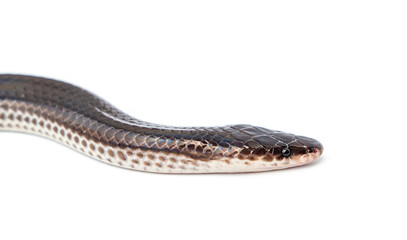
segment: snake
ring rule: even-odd
[[[125,113],[91,92],[65,82],[36,76],[9,74],[0,74],[0,130],[7,131],[22,132],[41,136],[53,140],[105,163],[124,168],[148,172],[161,173],[232,173],[259,172],[282,169],[304,165],[312,162],[321,156],[323,148],[321,143],[314,139],[284,132],[245,124],[239,124],[214,127],[193,127],[171,126],[156,124],[137,119]]]

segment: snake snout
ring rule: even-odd
[[[312,162],[321,156],[323,151],[323,147],[321,143],[318,141],[314,139],[302,136],[296,136],[297,141],[291,144],[290,146],[293,151],[293,159],[297,162],[299,162],[303,164]]]
[[[311,153],[312,153],[318,157],[321,155],[322,155],[323,149],[321,148],[317,148],[315,147],[311,149]]]
[[[323,147],[322,144],[315,140],[314,141],[310,147],[308,147],[309,157],[310,162],[313,161],[321,156],[323,151]]]
[[[316,154],[321,155],[324,149],[322,144],[320,142],[316,141],[316,143],[314,147],[313,148],[313,152]]]

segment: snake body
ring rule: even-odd
[[[253,172],[280,169],[302,165],[313,161],[322,154],[323,148],[319,142],[310,138],[248,125],[232,125],[220,127],[174,127],[154,124],[136,119],[124,113],[102,99],[85,90],[67,83],[45,78],[21,75],[0,75],[0,130],[19,131],[43,136],[52,139],[103,162],[125,168],[151,172],[174,173],[212,173]]]

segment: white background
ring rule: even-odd
[[[322,142],[325,148],[323,157],[311,165],[288,170],[254,174],[204,175],[165,175],[129,171],[98,162],[49,140],[23,134],[0,132],[0,239],[361,239],[406,239],[407,196],[406,122],[407,38],[407,6],[405,1],[289,1],[101,1],[2,1],[0,5],[0,72],[39,75],[63,80],[90,90],[131,115],[147,121],[177,126],[220,125],[246,123],[313,137]]]

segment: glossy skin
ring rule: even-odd
[[[12,113],[40,119],[72,132],[87,141],[118,152],[121,160],[123,159],[121,151],[127,152],[126,161],[133,156],[132,151],[152,154],[154,158],[174,158],[172,165],[158,164],[156,168],[151,167],[155,160],[144,166],[128,167],[135,164],[126,165],[118,160],[122,167],[154,172],[196,173],[207,172],[247,172],[272,170],[302,165],[312,161],[321,155],[323,148],[319,141],[309,138],[249,125],[233,125],[221,127],[173,127],[145,122],[134,118],[122,112],[100,98],[83,89],[58,81],[38,77],[15,75],[0,75],[0,109],[4,112],[0,120],[0,129],[24,131],[9,121],[8,128],[5,124],[6,115]],[[110,157],[111,163],[116,166],[114,157]],[[188,168],[188,163],[196,166]],[[100,160],[108,159],[101,155]],[[169,170],[164,166],[172,166]]]

